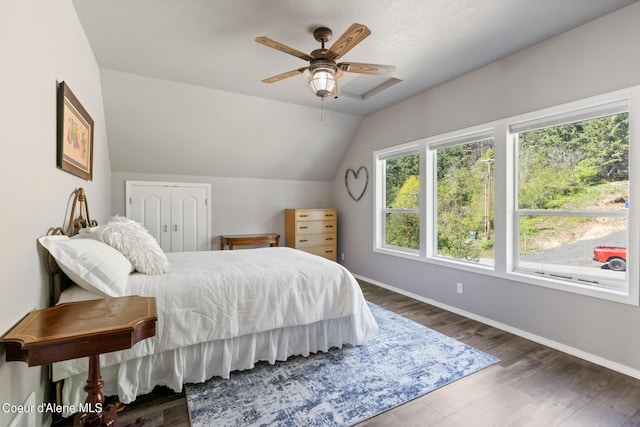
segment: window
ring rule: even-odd
[[[381,253],[539,286],[636,305],[640,302],[640,220],[634,200],[640,200],[640,183],[629,168],[640,163],[640,113],[634,110],[634,97],[640,99],[640,86],[510,118],[505,118],[374,152],[375,176],[374,251]]]
[[[437,219],[435,223],[436,248],[435,252],[437,256],[450,258],[462,261],[493,265],[493,234],[494,142],[493,137],[476,136],[444,143],[436,142],[430,145],[436,148],[436,205]]]
[[[516,146],[517,159],[515,224],[518,241],[514,264],[516,270],[578,283],[585,286],[599,287],[626,292],[626,256],[622,250],[627,248],[627,205],[629,198],[629,118],[627,102],[599,106],[511,126]],[[598,254],[600,246],[608,247],[607,254]]]
[[[384,202],[381,214],[384,219],[380,222],[382,226],[384,239],[381,246],[398,248],[402,250],[417,251],[420,247],[420,217],[419,213],[420,203],[420,157],[414,148],[410,150],[383,155],[378,158],[378,166],[382,180],[380,188]]]

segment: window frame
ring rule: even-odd
[[[574,108],[558,109],[550,109],[548,113],[522,121],[512,121],[507,128],[507,139],[513,146],[513,155],[511,167],[513,171],[513,184],[514,190],[512,194],[513,212],[513,226],[511,232],[513,247],[511,254],[512,273],[520,275],[529,276],[534,279],[543,279],[542,285],[552,288],[571,291],[575,288],[583,289],[586,294],[599,293],[627,296],[631,293],[630,275],[638,268],[633,268],[625,272],[625,281],[626,293],[611,288],[612,282],[604,283],[600,286],[588,284],[588,279],[582,280],[578,277],[566,277],[559,279],[550,273],[537,272],[534,268],[521,266],[519,250],[520,244],[520,219],[525,216],[578,217],[625,218],[627,227],[626,231],[627,247],[630,243],[630,210],[624,211],[585,209],[581,210],[559,209],[524,209],[519,207],[518,169],[519,164],[518,151],[518,133],[554,127],[626,112],[629,112],[629,159],[628,168],[629,194],[631,194],[631,129],[630,96],[619,98],[615,97],[587,103],[577,102]],[[596,281],[595,275],[589,277]]]
[[[517,209],[517,158],[513,130],[525,125],[531,126],[553,117],[563,120],[579,112],[589,113],[594,110],[603,110],[603,106],[627,103],[629,116],[629,183],[628,194],[630,200],[640,200],[640,167],[635,170],[632,165],[640,165],[640,85],[613,92],[505,118],[458,130],[374,151],[373,156],[374,171],[373,230],[373,252],[490,276],[511,281],[521,285],[533,285],[636,306],[640,305],[640,267],[629,268],[626,277],[626,292],[591,286],[552,277],[540,276],[518,270],[516,260],[519,243],[518,215],[525,215],[526,211]],[[435,233],[437,229],[436,202],[436,149],[451,144],[469,142],[482,132],[492,132],[494,140],[494,265],[490,266],[437,256],[437,243]],[[384,186],[380,163],[382,159],[412,151],[418,151],[420,159],[420,251],[410,251],[384,246],[384,216],[381,212],[380,202],[384,203]],[[627,210],[627,265],[640,266],[640,217],[637,213],[640,209],[632,202]]]
[[[374,153],[375,176],[374,185],[374,203],[378,206],[375,210],[374,217],[374,251],[382,250],[393,254],[400,253],[410,257],[414,257],[419,256],[424,245],[424,241],[422,237],[423,224],[423,187],[424,167],[419,143],[409,143],[387,149],[379,150]],[[406,209],[392,208],[386,208],[386,160],[414,154],[420,155],[419,171],[420,193],[419,208]],[[420,226],[419,249],[406,248],[393,245],[386,244],[386,217],[387,213],[417,213],[419,216]]]

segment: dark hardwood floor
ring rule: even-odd
[[[585,427],[598,426],[640,426],[640,380],[616,372],[483,324],[361,281],[364,295],[368,300],[501,359],[501,362],[359,424],[360,427],[391,426],[501,426],[534,427],[567,426]],[[140,398],[119,414],[123,424],[133,422],[139,415],[147,418],[146,427],[168,426],[181,427],[190,425],[188,411],[184,394],[159,388],[151,394]],[[68,420],[59,426],[72,425]]]

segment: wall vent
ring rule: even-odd
[[[393,77],[385,78],[379,76],[359,75],[340,86],[340,96],[342,96],[363,101],[386,90],[402,81],[402,80]]]

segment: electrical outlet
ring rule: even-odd
[[[457,285],[457,293],[462,294],[463,292],[463,284],[460,282],[458,282]]]
[[[343,262],[345,259],[345,257],[344,252],[343,254],[342,252],[340,257]]]

